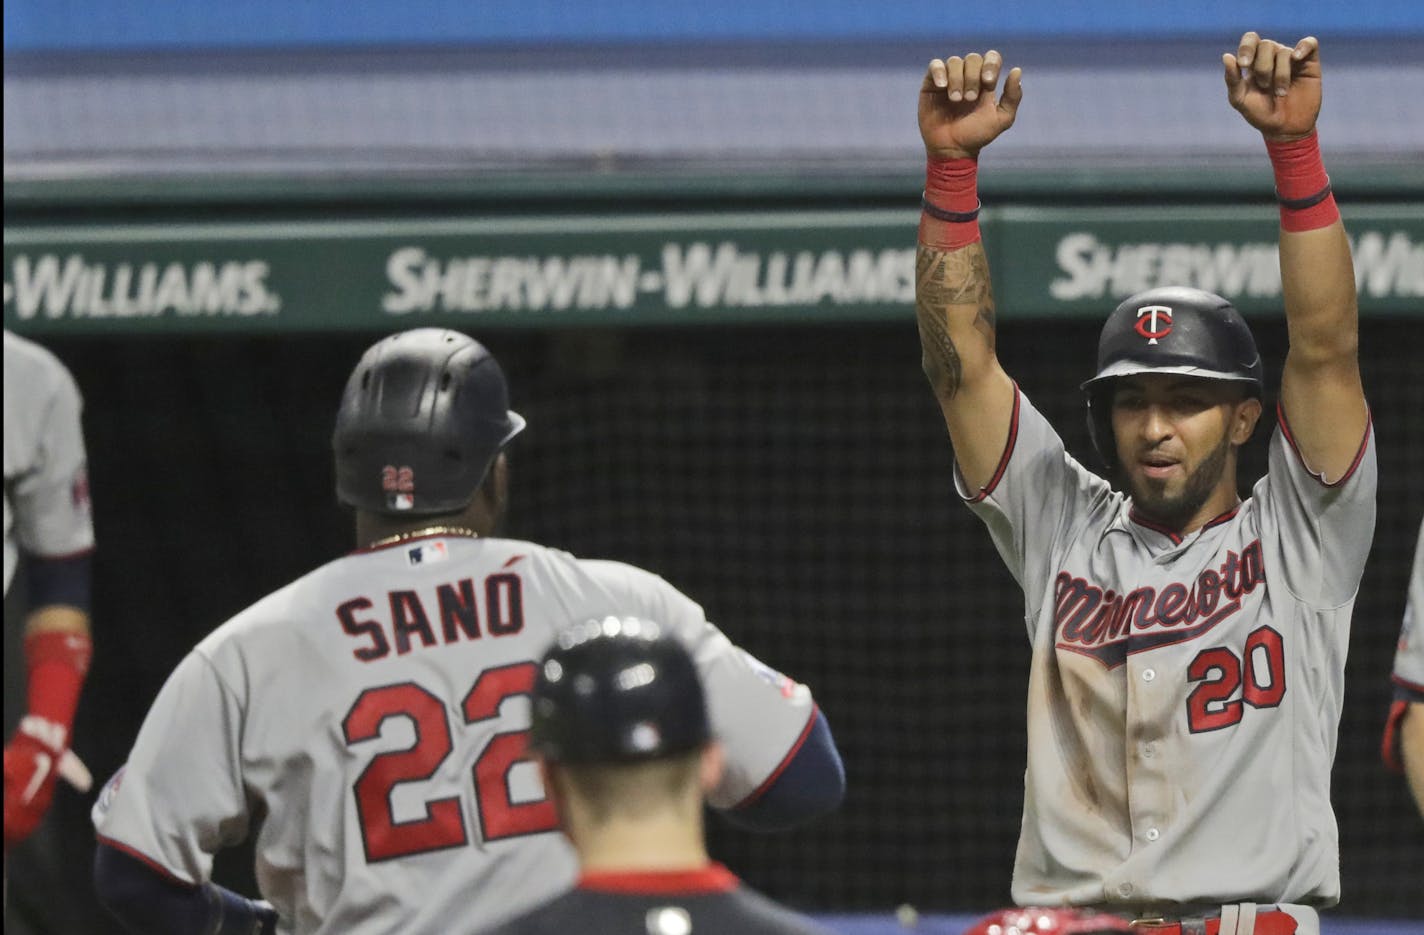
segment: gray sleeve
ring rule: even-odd
[[[1399,695],[1413,701],[1424,702],[1424,628],[1424,588],[1424,524],[1421,524],[1419,539],[1415,550],[1405,612],[1393,668],[1393,681]]]
[[[56,359],[43,373],[46,385],[34,423],[24,419],[33,429],[33,460],[15,481],[10,492],[15,516],[15,537],[24,552],[45,557],[58,557],[84,552],[94,545],[86,469],[86,456],[81,425],[82,399],[71,376]]]
[[[1031,601],[1043,591],[1039,586],[1058,570],[1049,567],[1065,534],[1088,516],[1096,504],[1105,503],[1111,492],[1108,483],[1082,466],[1068,454],[1059,435],[1023,393],[1016,389],[1015,407],[1009,436],[997,474],[988,486],[976,493],[968,492],[956,465],[955,482],[959,495],[988,528],[998,552]],[[1038,608],[1030,608],[1031,618]]]
[[[1316,610],[1339,607],[1355,596],[1372,543],[1376,517],[1377,463],[1373,426],[1368,426],[1352,468],[1335,483],[1327,483],[1309,471],[1292,442],[1286,415],[1278,408],[1278,422],[1269,446],[1267,475],[1257,484],[1253,495],[1261,505],[1263,534],[1277,539],[1281,576],[1290,593]]]
[[[656,575],[633,567],[610,562],[583,562],[584,566],[597,573],[626,613],[644,617],[672,629],[686,644],[703,679],[712,727],[726,754],[726,767],[721,781],[707,798],[717,808],[730,808],[750,797],[778,773],[781,766],[799,747],[816,711],[810,689],[774,670],[737,646],[707,619],[701,606]]]
[[[92,818],[99,837],[145,857],[176,878],[195,885],[209,880],[214,852],[240,842],[246,835],[249,815],[243,789],[239,749],[242,712],[238,699],[222,682],[207,658],[194,650],[174,670],[156,698],[144,722],[124,767],[110,780],[93,808]]]

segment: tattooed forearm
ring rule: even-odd
[[[943,400],[951,399],[960,389],[963,379],[963,363],[952,333],[951,317],[960,314],[953,306],[971,306],[976,310],[971,323],[992,354],[995,344],[995,311],[986,255],[981,244],[977,243],[949,252],[942,252],[921,244],[917,250],[916,290],[916,309],[922,348],[922,366],[936,396]],[[960,331],[961,341],[971,336]]]
[[[916,307],[922,351],[922,368],[936,396],[942,399],[952,398],[958,390],[962,382],[962,369],[960,359],[948,331],[946,316],[942,311],[927,310],[925,305],[921,304]]]

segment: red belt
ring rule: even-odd
[[[1203,932],[1207,935],[1218,935],[1221,925],[1219,916],[1189,922],[1148,919],[1140,919],[1131,923],[1132,928],[1154,935],[1195,935]],[[1252,935],[1295,935],[1298,923],[1292,915],[1280,910],[1270,910],[1256,913]]]

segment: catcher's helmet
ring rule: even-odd
[[[523,418],[508,408],[508,392],[502,369],[482,344],[456,331],[424,327],[388,336],[367,350],[348,379],[338,412],[333,436],[338,500],[373,513],[423,515],[455,512],[470,503],[499,451],[526,426]]]
[[[561,630],[553,647],[544,655],[532,693],[530,747],[552,761],[595,763],[637,762],[689,752],[707,743],[711,736],[702,686],[695,665],[684,645],[653,622],[636,618],[609,617],[589,620]]]
[[[1104,325],[1099,339],[1096,376],[1080,385],[1087,395],[1089,431],[1093,446],[1109,468],[1116,465],[1115,446],[1111,425],[1112,387],[1117,378],[1140,373],[1166,373],[1242,383],[1258,399],[1263,393],[1263,366],[1252,333],[1239,312],[1224,297],[1191,287],[1161,287],[1130,296],[1117,306]]]

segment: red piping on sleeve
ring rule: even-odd
[[[96,833],[96,837],[99,842],[122,852],[140,861],[162,876],[169,882],[188,889],[196,889],[200,885],[180,878],[162,864],[136,849],[120,841]]]
[[[965,502],[969,503],[978,503],[993,493],[1006,470],[1015,447],[1019,423],[1021,394],[1018,385],[1014,382],[1014,397],[1010,429],[1003,453],[994,473],[988,483],[980,489],[979,493]]]
[[[1381,744],[1381,757],[1386,767],[1394,773],[1403,773],[1403,765],[1399,756],[1399,728],[1408,707],[1409,702],[1402,700],[1397,700],[1391,704]]]
[[[734,810],[747,807],[754,803],[763,796],[785,770],[805,743],[809,736],[819,714],[819,707],[813,704],[810,716],[795,742],[774,771],[751,793],[735,805]]]
[[[1372,414],[1367,411],[1367,424],[1363,437],[1351,464],[1345,473],[1334,482],[1326,482],[1322,476],[1311,472],[1292,435],[1281,403],[1277,401],[1277,416],[1283,435],[1306,473],[1328,489],[1343,485],[1354,473],[1363,459],[1372,431]]]
[[[1424,684],[1415,683],[1396,674],[1391,676],[1391,681],[1396,685],[1408,692],[1419,697],[1414,700],[1424,701]]]
[[[49,561],[63,561],[75,559],[91,555],[95,552],[95,546],[88,547],[65,553],[51,554],[32,553],[27,553],[31,558]]]

